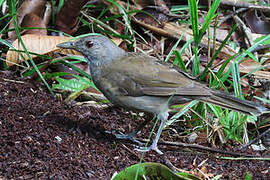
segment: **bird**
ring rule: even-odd
[[[57,45],[58,48],[73,49],[82,53],[88,63],[92,79],[95,85],[111,103],[118,105],[130,110],[149,113],[154,115],[161,121],[155,137],[150,146],[140,149],[145,152],[153,150],[160,154],[164,153],[158,149],[157,145],[161,134],[169,115],[169,107],[176,104],[183,104],[194,100],[198,100],[202,102],[210,103],[221,107],[251,115],[259,116],[268,110],[260,105],[251,101],[242,100],[227,93],[209,88],[206,84],[198,81],[187,73],[176,68],[170,63],[166,63],[152,56],[141,53],[131,52],[127,52],[120,48],[108,38],[102,35],[89,35],[74,41],[68,41]],[[118,134],[118,138],[134,140],[134,136],[151,120],[146,120],[129,134]]]

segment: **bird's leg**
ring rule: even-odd
[[[155,138],[152,143],[151,146],[150,146],[145,149],[136,149],[136,150],[144,152],[149,152],[147,151],[153,150],[157,152],[157,153],[162,155],[163,153],[158,149],[157,144],[163,129],[165,125],[167,119],[169,115],[168,112],[164,112],[164,113],[158,115],[158,120],[159,118],[161,120],[161,124],[160,125],[157,133]]]
[[[135,137],[139,131],[147,125],[152,119],[152,117],[148,115],[147,116],[144,122],[142,123],[138,126],[137,126],[135,130],[128,134],[114,134],[117,139],[124,140],[129,140],[138,144],[142,146],[144,144],[139,141],[135,139]]]

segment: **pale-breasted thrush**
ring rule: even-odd
[[[161,121],[157,134],[151,145],[147,150],[156,150],[159,154],[163,153],[158,149],[157,144],[163,128],[168,117],[168,111],[170,106],[176,104],[182,104],[196,99],[200,101],[209,103],[233,110],[248,114],[260,115],[267,109],[260,105],[249,101],[239,99],[221,91],[212,90],[202,83],[197,81],[185,73],[173,67],[171,64],[160,61],[157,58],[139,53],[130,53],[126,52],[117,46],[110,40],[103,36],[92,35],[82,38],[74,42],[67,42],[56,45],[61,48],[68,48],[76,50],[82,53],[88,62],[90,69],[93,81],[97,88],[113,103],[129,109],[151,113],[155,114]],[[132,139],[133,137],[147,122],[128,135],[123,137]]]

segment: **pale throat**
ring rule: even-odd
[[[127,53],[119,47],[115,46],[116,47],[102,48],[102,50],[94,50],[90,53],[86,55],[87,59],[88,59],[88,63],[90,67],[93,66],[97,67],[100,66],[104,65],[109,64],[115,60],[117,60],[122,57],[124,57]]]

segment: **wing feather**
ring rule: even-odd
[[[193,80],[184,74],[174,68],[170,64],[166,64],[163,62],[159,62],[156,58],[149,56],[141,54],[130,54],[122,58],[105,67],[104,66],[104,71],[110,72],[107,78],[111,81],[117,82],[118,87],[124,88],[125,95],[136,96],[146,95],[159,96],[182,95],[189,96],[187,95],[195,96],[204,96],[211,95],[208,87],[200,83]]]

